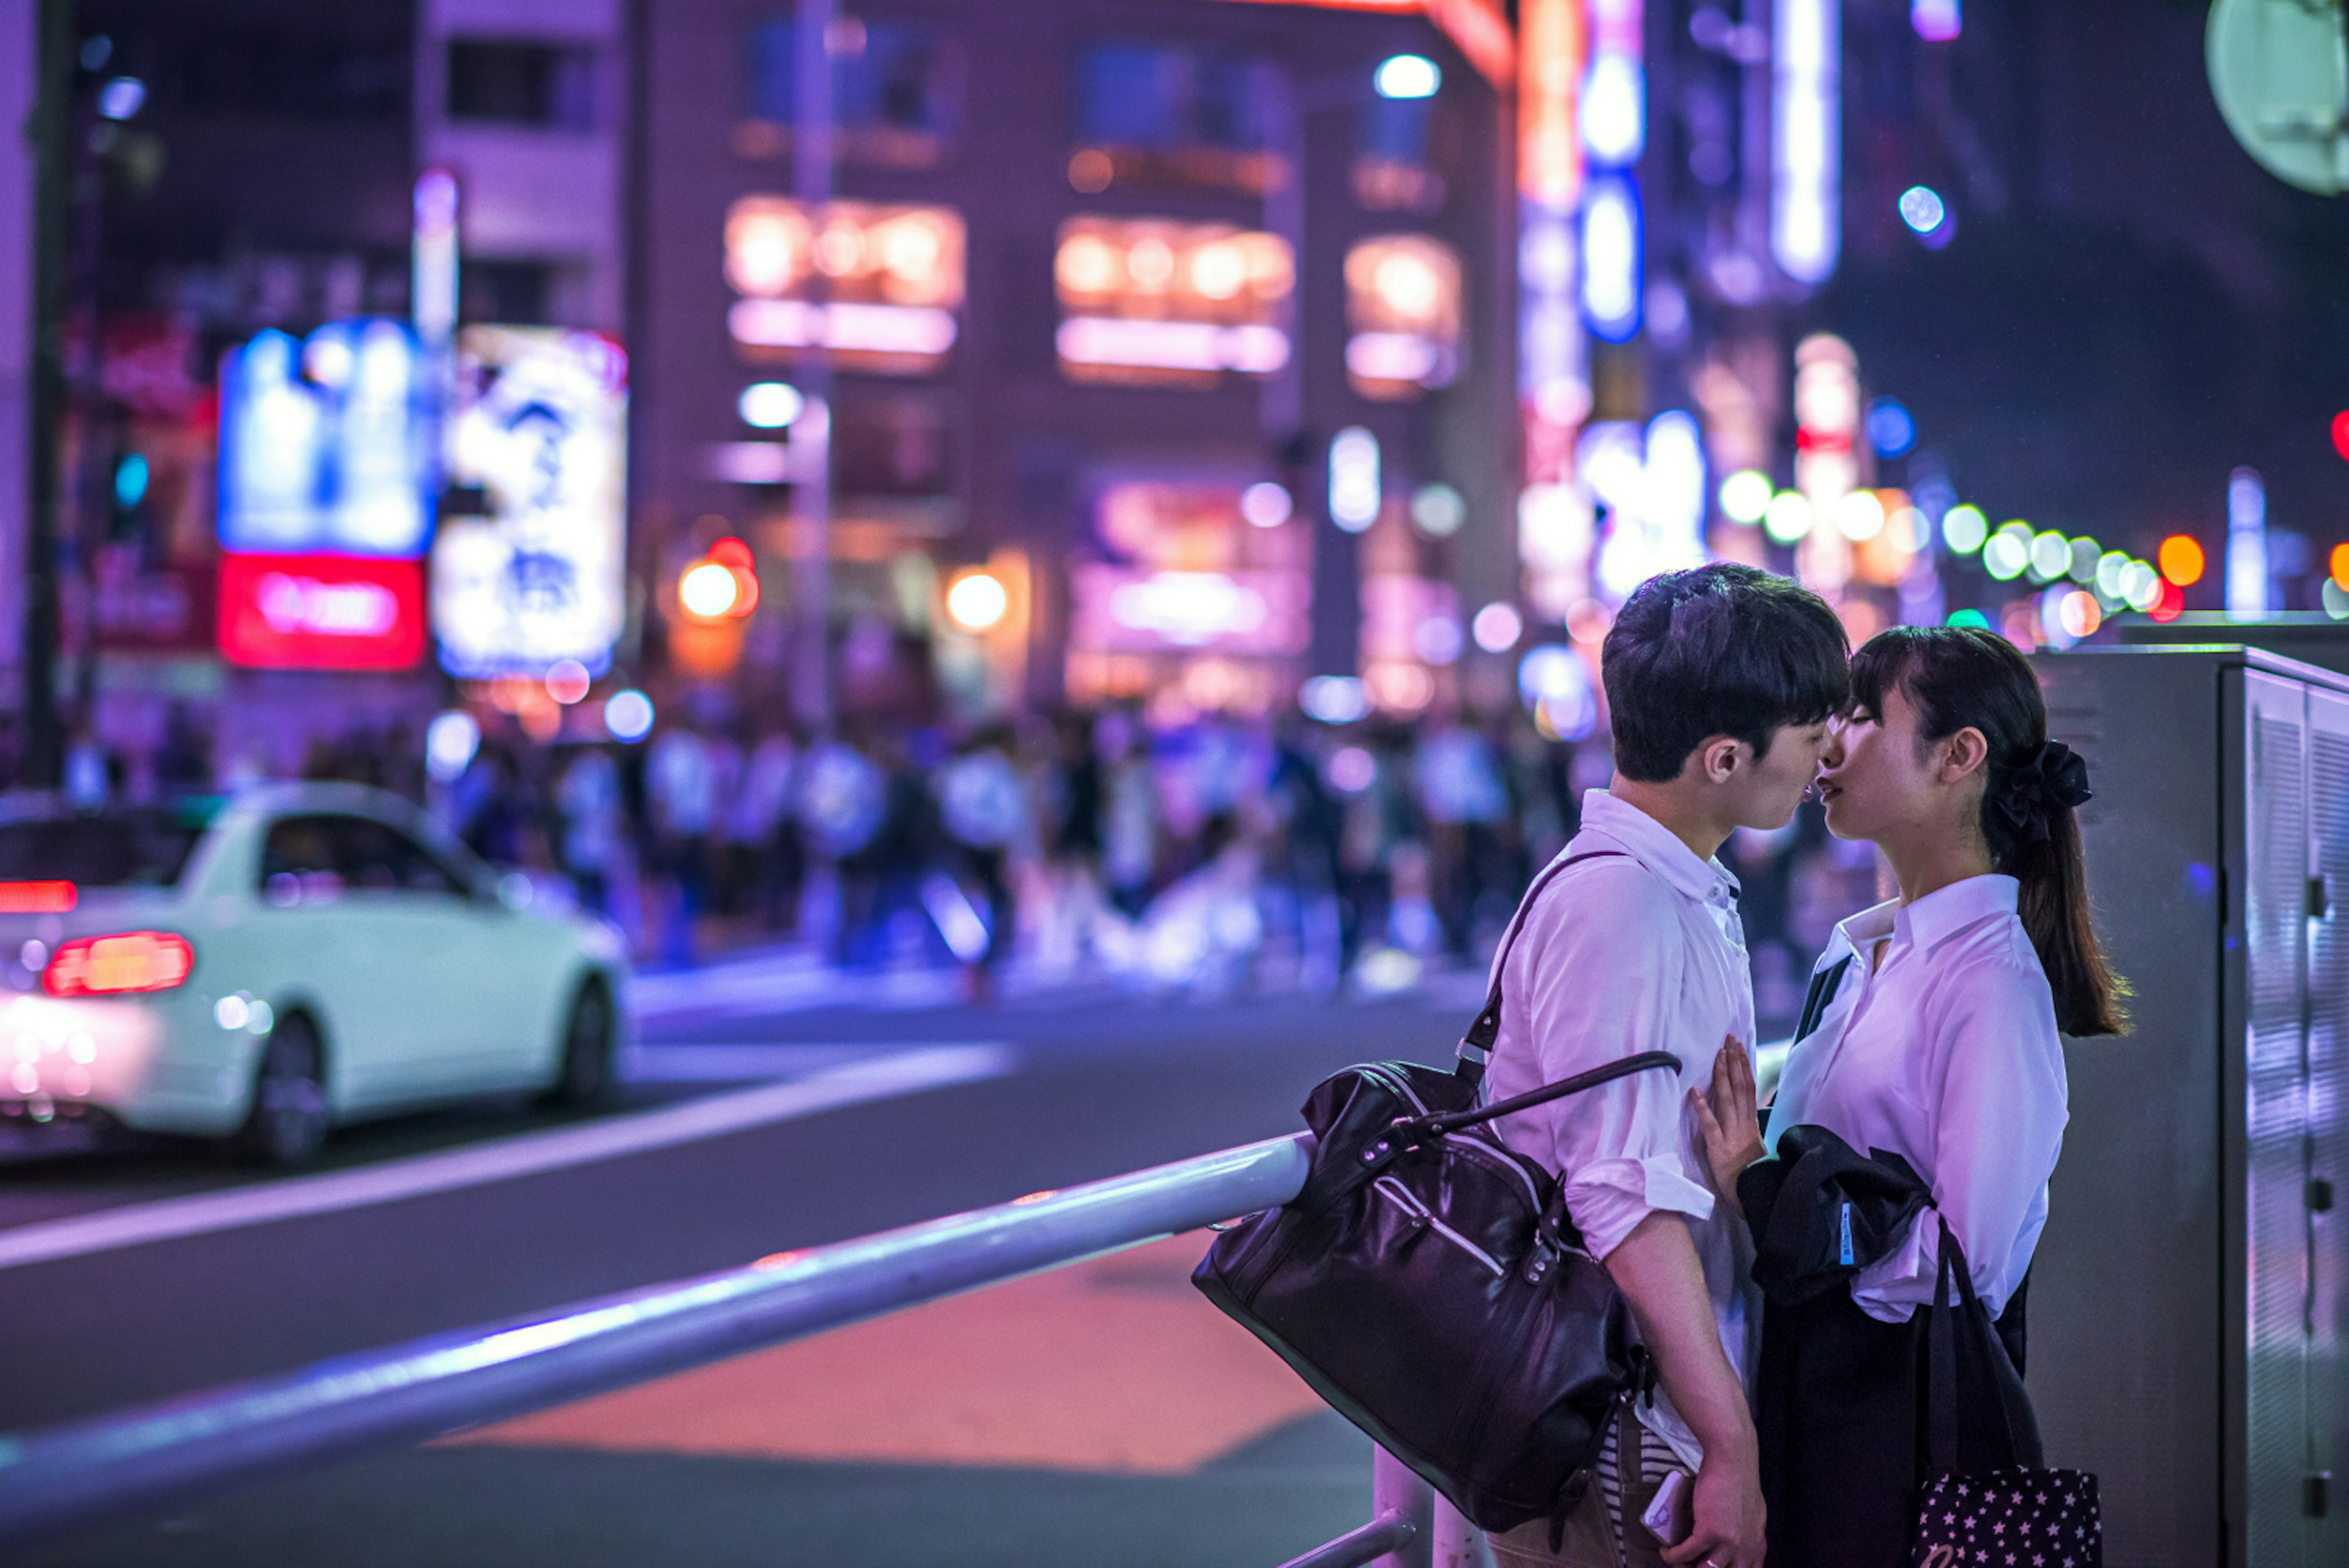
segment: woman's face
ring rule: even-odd
[[[1835,721],[1818,778],[1828,829],[1841,839],[1878,841],[1949,827],[1953,809],[1970,809],[1975,794],[1961,788],[1963,769],[1953,778],[1949,742],[1920,745],[1917,712],[1897,682],[1886,690],[1878,711],[1858,708]]]

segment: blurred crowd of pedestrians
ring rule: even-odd
[[[1266,723],[1215,716],[1169,730],[1116,706],[946,731],[868,729],[814,738],[786,726],[668,714],[645,743],[543,745],[493,732],[455,776],[435,782],[425,768],[423,737],[409,729],[362,730],[311,750],[306,776],[362,782],[422,800],[487,860],[516,867],[613,920],[646,962],[688,966],[730,950],[790,941],[850,969],[957,963],[973,996],[994,991],[1007,962],[1042,978],[1105,977],[1164,990],[1397,991],[1433,971],[1480,971],[1526,881],[1577,830],[1580,795],[1612,774],[1603,733],[1575,744],[1545,738],[1525,714],[1331,726],[1298,718]],[[1723,853],[1744,885],[1743,905],[1764,1024],[1792,1018],[1809,961],[1841,916],[1875,899],[1873,853],[1829,839],[1809,808],[1784,833],[1738,835]],[[197,784],[210,767],[191,738],[171,752],[170,780],[125,777],[124,765],[82,745],[67,769],[78,797],[167,793]]]

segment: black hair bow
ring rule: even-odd
[[[2093,798],[2085,761],[2064,742],[2048,740],[2027,761],[2008,769],[1994,806],[2008,826],[2027,843],[2044,842],[2050,836],[2052,814],[2058,809],[2075,809]]]

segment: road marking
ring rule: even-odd
[[[812,1072],[891,1055],[919,1047],[904,1044],[705,1043],[639,1044],[622,1055],[618,1066],[623,1080],[633,1083],[712,1084],[804,1077]]]
[[[0,1231],[0,1270],[171,1240],[384,1203],[629,1156],[862,1104],[1006,1075],[1015,1069],[1018,1054],[1005,1044],[931,1046],[826,1068],[793,1081],[569,1127],[532,1134],[353,1169],[132,1205]]]

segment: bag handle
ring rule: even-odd
[[[1954,1474],[1958,1467],[1956,1352],[1957,1314],[1951,1310],[1949,1298],[1953,1262],[1963,1313],[1969,1324],[1988,1327],[1990,1320],[1980,1301],[1967,1261],[1946,1220],[1935,1210],[1940,1230],[1939,1261],[1932,1322],[1929,1328],[1928,1442],[1934,1475]],[[2004,1386],[1999,1387],[2001,1425],[2005,1428],[2006,1447],[2011,1455],[2015,1447],[2013,1414],[2007,1407]],[[1995,1332],[1982,1336],[1992,1342],[1986,1349],[1995,1347]]]
[[[1620,851],[1593,851],[1557,860],[1537,878],[1519,903],[1504,937],[1494,968],[1485,1005],[1474,1020],[1458,1045],[1455,1075],[1473,1087],[1479,1086],[1497,1036],[1503,1002],[1503,978],[1508,959],[1537,899],[1557,876],[1574,865],[1601,857],[1630,857]]]
[[[1458,1112],[1441,1114],[1414,1119],[1410,1127],[1440,1136],[1596,1087],[1611,1081],[1650,1070],[1668,1068],[1677,1075],[1682,1065],[1679,1057],[1661,1051],[1639,1054],[1534,1089],[1499,1102]]]
[[[1462,1111],[1397,1120],[1388,1132],[1362,1151],[1361,1162],[1375,1171],[1389,1156],[1453,1132],[1588,1089],[1637,1073],[1668,1067],[1677,1074],[1681,1067],[1680,1059],[1665,1052],[1650,1052],[1621,1059],[1491,1105]]]

